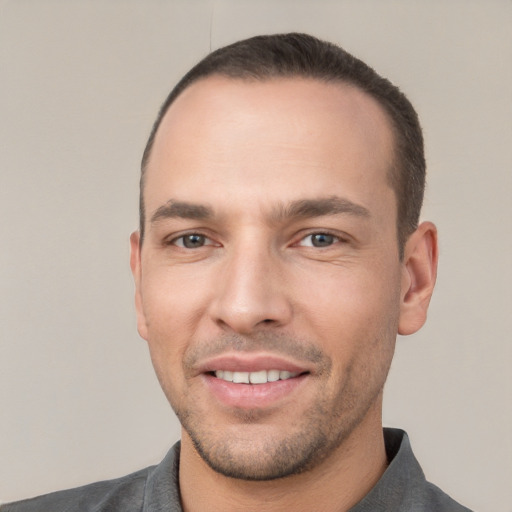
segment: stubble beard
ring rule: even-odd
[[[387,361],[381,360],[381,365],[360,367],[356,363],[345,368],[345,375],[337,390],[328,395],[324,394],[323,384],[327,383],[332,370],[332,361],[323,354],[313,349],[310,360],[316,359],[318,374],[307,378],[319,379],[319,391],[309,407],[295,424],[288,423],[286,428],[272,425],[273,415],[280,411],[244,410],[235,411],[228,426],[216,424],[187,392],[179,397],[166,386],[162,386],[173,409],[197,453],[212,470],[226,477],[251,481],[269,481],[303,473],[316,467],[339,450],[381,397],[391,358]],[[243,350],[247,347],[244,340],[230,343],[231,348]],[[290,340],[289,346],[296,350],[298,340]],[[375,344],[385,343],[381,337]],[[219,342],[218,347],[224,346],[224,342]],[[259,345],[251,340],[253,346]],[[275,347],[275,338],[271,341]]]
[[[301,426],[292,433],[287,435],[273,435],[269,427],[267,435],[261,435],[256,439],[241,434],[237,436],[227,432],[212,432],[210,428],[204,428],[194,414],[187,413],[183,414],[176,411],[183,428],[190,438],[197,452],[210,468],[224,476],[237,479],[258,481],[273,480],[304,472],[309,468],[315,465],[326,451],[326,447],[330,444],[326,433],[319,429],[317,422],[303,421]],[[244,423],[252,426],[257,422],[258,412],[253,413],[249,411],[244,414],[245,418],[239,418],[240,424],[239,429],[244,430]],[[316,410],[315,415],[326,414]]]
[[[224,476],[237,479],[252,481],[268,481],[287,477],[305,472],[317,466],[337,449],[345,440],[353,430],[354,426],[348,420],[344,426],[336,422],[336,430],[325,419],[333,416],[323,405],[317,405],[303,417],[300,425],[295,427],[292,432],[276,433],[269,426],[268,433],[260,435],[258,440],[242,434],[237,436],[230,432],[212,432],[212,427],[204,427],[194,413],[183,413],[178,410],[176,412],[183,427],[191,440],[196,451],[211,469]],[[252,426],[259,421],[259,412],[249,412],[244,413],[244,418],[239,417],[239,429],[244,430],[243,422]]]
[[[212,470],[226,477],[250,481],[266,481],[284,478],[306,472],[320,465],[323,461],[337,452],[351,434],[364,419],[370,409],[381,396],[383,384],[375,389],[372,395],[366,395],[366,400],[362,401],[360,389],[351,389],[349,377],[345,385],[339,390],[334,399],[332,397],[316,401],[302,416],[298,424],[288,426],[285,432],[282,426],[276,430],[272,425],[272,413],[267,414],[257,410],[240,412],[235,415],[236,425],[229,429],[210,423],[207,416],[200,413],[197,409],[173,407],[184,430],[190,439],[197,453]]]

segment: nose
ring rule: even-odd
[[[282,265],[279,256],[274,254],[268,249],[256,250],[253,243],[251,247],[241,247],[226,258],[217,279],[218,287],[210,310],[213,320],[224,330],[235,332],[239,334],[250,334],[262,328],[279,327],[287,324],[292,316],[292,305],[288,297],[289,291],[286,285]]]

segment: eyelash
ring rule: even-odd
[[[182,249],[195,249],[191,247],[186,247],[184,241],[187,238],[194,237],[200,237],[207,241],[212,243],[206,243],[195,248],[199,248],[207,246],[211,246],[216,245],[211,239],[210,237],[203,233],[199,232],[188,232],[164,242],[166,246],[172,245],[178,247]],[[181,240],[183,242],[180,244],[176,243]]]
[[[348,243],[347,238],[341,236],[337,233],[332,232],[328,230],[319,230],[317,231],[312,231],[304,235],[296,242],[291,246],[300,246],[321,249],[326,249],[338,243]],[[191,232],[189,233],[185,233],[172,239],[164,242],[166,246],[172,245],[184,249],[192,250],[201,248],[207,246],[213,246],[218,245],[206,234],[199,232]],[[333,242],[325,246],[316,246],[312,243],[307,245],[301,245],[305,240],[316,235],[322,235],[334,238]],[[203,238],[205,243],[197,247],[186,247],[184,242],[187,237],[194,237],[194,236]],[[177,242],[181,240],[181,245]]]
[[[333,246],[337,243],[348,243],[348,239],[342,236],[338,233],[333,232],[328,230],[316,230],[308,233],[301,237],[298,242],[292,245],[300,246],[301,242],[305,241],[307,239],[316,235],[322,235],[334,238],[333,243],[323,247],[319,246],[309,245],[303,247],[309,247],[318,249],[322,249],[322,248],[326,249]]]

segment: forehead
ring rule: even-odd
[[[348,84],[301,78],[280,78],[261,81],[235,79],[213,76],[191,84],[172,104],[159,127],[146,171],[145,200],[163,203],[172,188],[172,197],[190,194],[195,189],[196,199],[208,200],[218,186],[224,183],[226,192],[244,189],[248,196],[263,191],[279,194],[280,201],[294,198],[300,188],[307,188],[310,195],[325,195],[334,183],[342,185],[350,192],[358,188],[369,197],[375,193],[375,187],[388,185],[387,175],[393,160],[393,136],[390,122],[382,107],[367,94]]]

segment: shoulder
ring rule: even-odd
[[[472,512],[472,511],[454,500],[439,488],[430,482],[426,482],[424,491],[425,497],[425,503],[428,504],[429,510],[440,512]]]
[[[379,481],[370,492],[351,512],[361,512],[383,510],[392,510],[398,512],[471,512],[468,508],[462,506],[436,486],[427,480],[418,462],[413,453],[408,436],[403,430],[384,428],[384,436],[389,465]]]
[[[52,493],[0,506],[0,512],[126,512],[159,511],[170,510],[177,511],[181,510],[178,479],[180,444],[178,441],[168,452],[160,464],[146,468],[117,479],[102,481],[76,488]]]
[[[128,512],[141,511],[144,498],[144,491],[147,479],[152,467],[150,467],[123,477],[111,480],[103,481],[67,490],[60,491],[0,506],[0,512],[88,512],[111,511],[118,510]]]

